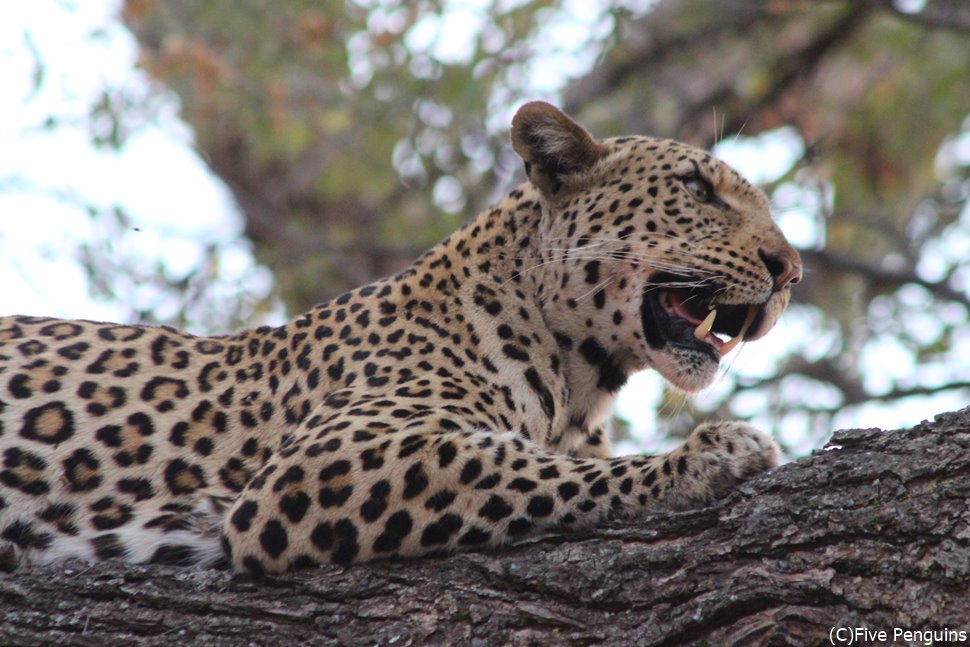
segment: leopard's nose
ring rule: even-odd
[[[774,290],[779,291],[792,284],[798,283],[802,276],[802,266],[800,257],[797,251],[788,244],[779,251],[767,251],[759,249],[759,256],[774,280]]]

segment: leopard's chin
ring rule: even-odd
[[[689,277],[659,274],[652,277],[643,290],[640,312],[641,324],[653,367],[675,386],[690,393],[708,386],[714,379],[721,359],[743,341],[762,336],[772,325],[787,301],[787,294],[780,306],[770,298],[762,303],[725,304],[717,301],[717,290]]]

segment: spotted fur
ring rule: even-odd
[[[754,306],[758,315],[746,339],[765,335],[784,308],[800,272],[798,256],[771,221],[766,198],[731,169],[703,151],[672,141],[635,136],[598,141],[554,107],[534,101],[520,109],[513,123],[512,144],[524,161],[529,181],[421,257],[408,270],[334,298],[280,327],[263,327],[223,337],[198,337],[170,328],[13,316],[0,319],[0,541],[23,558],[46,562],[72,557],[210,565],[227,558],[235,567],[254,573],[499,545],[549,531],[567,531],[653,509],[703,505],[777,462],[778,451],[771,439],[738,421],[703,425],[669,455],[612,457],[605,425],[614,396],[631,373],[652,367],[681,389],[696,390],[712,381],[718,366],[717,342],[691,340],[692,300],[725,311],[722,334],[738,334],[737,312]]]

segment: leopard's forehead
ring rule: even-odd
[[[614,151],[611,157],[637,162],[655,172],[665,172],[676,175],[688,173],[695,170],[703,172],[709,179],[727,183],[748,184],[747,180],[731,166],[715,157],[707,151],[676,140],[636,135],[623,137],[614,137],[602,141]],[[638,166],[630,166],[631,170],[635,170]]]
[[[732,193],[762,203],[766,201],[762,192],[749,183],[736,169],[703,149],[675,140],[643,136],[623,136],[601,140],[612,151],[605,161],[610,168],[610,172],[633,178],[644,174],[662,177],[682,177],[698,172],[721,193]]]

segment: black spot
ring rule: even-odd
[[[304,491],[300,490],[295,492],[286,494],[280,498],[279,505],[280,511],[287,516],[291,523],[296,524],[302,521],[308,509],[310,502],[310,498]]]
[[[21,399],[29,398],[33,395],[33,391],[28,386],[30,378],[28,374],[16,374],[10,380],[7,386],[9,391],[14,398]]]
[[[288,537],[286,531],[278,520],[274,519],[270,519],[266,523],[263,530],[259,536],[260,544],[265,551],[274,559],[281,555],[288,545]]]
[[[321,552],[326,552],[332,548],[334,541],[334,534],[332,525],[328,522],[321,522],[315,527],[310,536],[313,543]]]
[[[512,514],[514,510],[505,500],[497,495],[492,495],[488,500],[478,511],[478,515],[491,521],[496,522]]]
[[[320,506],[324,508],[335,507],[343,505],[351,496],[353,489],[353,485],[346,485],[338,488],[325,487],[320,490],[318,498]]]
[[[422,463],[418,462],[410,467],[405,474],[405,488],[402,496],[406,500],[412,499],[421,494],[428,486],[429,482],[428,478],[423,469]]]
[[[495,472],[483,478],[475,485],[475,489],[492,489],[501,482],[502,476],[500,472]]]
[[[252,555],[249,555],[242,559],[242,566],[252,577],[257,578],[262,577],[265,573],[265,569],[259,559]]]
[[[536,482],[526,478],[520,477],[511,481],[508,485],[508,489],[525,493],[531,491],[537,487]]]
[[[555,405],[552,393],[544,383],[535,369],[531,367],[526,370],[524,374],[531,389],[535,392],[539,399],[543,412],[547,417],[552,418],[555,413]]]
[[[443,443],[438,447],[439,465],[440,468],[444,468],[451,464],[451,463],[455,458],[457,454],[457,450],[453,442],[448,441]]]
[[[339,380],[343,374],[344,366],[344,361],[342,356],[338,361],[328,367],[327,371],[329,376],[331,380],[335,382]]]
[[[595,497],[601,496],[607,494],[609,491],[609,486],[606,476],[598,480],[590,486],[589,495]]]
[[[520,517],[510,521],[508,525],[508,531],[509,535],[514,537],[524,535],[533,529],[535,525],[530,519],[524,517]]]
[[[555,332],[554,337],[558,346],[564,350],[570,350],[573,345],[572,339],[568,336],[560,332]]]
[[[355,442],[365,442],[371,440],[373,440],[376,436],[372,433],[365,430],[358,430],[353,433],[352,440]]]
[[[362,469],[366,471],[377,469],[383,466],[384,462],[383,455],[376,449],[370,448],[363,451],[360,456],[361,458]]]
[[[550,465],[540,469],[539,474],[539,478],[543,480],[557,478],[561,475],[556,465]]]
[[[136,501],[139,501],[152,498],[155,494],[149,479],[145,478],[128,478],[119,480],[117,484],[117,488],[121,493],[133,495]]]
[[[190,566],[194,564],[199,560],[196,551],[189,546],[170,544],[160,546],[149,559],[149,563],[156,564],[174,566]]]
[[[116,448],[122,446],[121,428],[117,425],[107,425],[98,429],[95,433],[95,438],[100,442],[106,446]],[[173,439],[174,444],[181,445],[185,443],[177,442]],[[173,435],[175,434],[175,430],[173,426]]]
[[[196,442],[193,448],[195,452],[202,456],[206,456],[210,455],[214,448],[214,443],[209,437],[201,437]]]
[[[316,455],[316,451],[333,453],[340,449],[342,445],[342,441],[340,437],[333,437],[322,444],[318,450],[312,451],[308,448],[307,455]],[[331,431],[331,428],[326,428],[326,431]]]
[[[682,456],[677,459],[677,474],[687,474],[687,456]]]
[[[331,562],[339,564],[349,564],[355,559],[359,551],[358,538],[358,534],[356,526],[349,519],[341,519],[334,524],[334,535],[336,546],[331,555]]]
[[[460,476],[460,482],[463,484],[468,484],[478,478],[482,471],[482,464],[478,459],[473,458],[466,462],[462,469]]]
[[[562,501],[567,501],[573,498],[579,493],[580,489],[579,485],[570,481],[565,481],[558,486],[558,492]]]
[[[425,503],[425,508],[436,512],[440,512],[450,505],[456,499],[456,493],[449,490],[440,490],[427,499]]]
[[[411,435],[402,440],[398,455],[398,458],[405,458],[413,454],[423,447],[428,442],[426,438],[419,435]]]
[[[616,392],[625,384],[627,377],[603,347],[593,338],[589,337],[580,345],[578,349],[585,360],[593,366],[598,368],[598,374],[597,388],[612,392]]]
[[[373,547],[374,552],[390,552],[398,549],[402,541],[412,530],[413,524],[410,514],[407,511],[401,510],[389,516],[385,523],[384,532],[376,538]]]
[[[90,541],[94,549],[96,557],[101,560],[124,557],[128,552],[120,538],[114,533],[98,535]]]
[[[351,466],[350,462],[346,460],[338,460],[321,469],[319,476],[319,480],[322,482],[327,482],[338,476],[345,475],[350,472]]]
[[[459,540],[459,545],[466,546],[475,546],[487,543],[491,538],[491,533],[476,526],[472,526]]]
[[[289,569],[294,570],[300,570],[319,567],[319,562],[308,555],[302,554],[291,559],[289,563]]]
[[[371,523],[377,520],[384,512],[388,506],[388,496],[391,490],[390,483],[386,480],[380,480],[373,484],[370,489],[370,498],[361,505],[360,512],[362,518],[367,522]]]
[[[240,532],[245,532],[249,530],[253,519],[259,510],[256,501],[250,500],[245,500],[238,506],[231,516],[230,521],[234,528]]]
[[[431,546],[447,544],[453,535],[458,532],[464,523],[458,514],[445,514],[437,521],[430,524],[424,529],[420,540],[422,546]]]
[[[526,512],[535,517],[544,517],[549,515],[553,512],[554,504],[552,497],[545,495],[536,495],[531,498],[527,506]]]
[[[528,353],[524,351],[516,345],[511,343],[507,343],[502,346],[503,354],[512,359],[520,361],[529,361],[530,357]]]
[[[293,465],[288,468],[276,481],[273,486],[273,492],[279,492],[283,490],[290,484],[300,484],[305,476],[304,471],[299,465]]]

